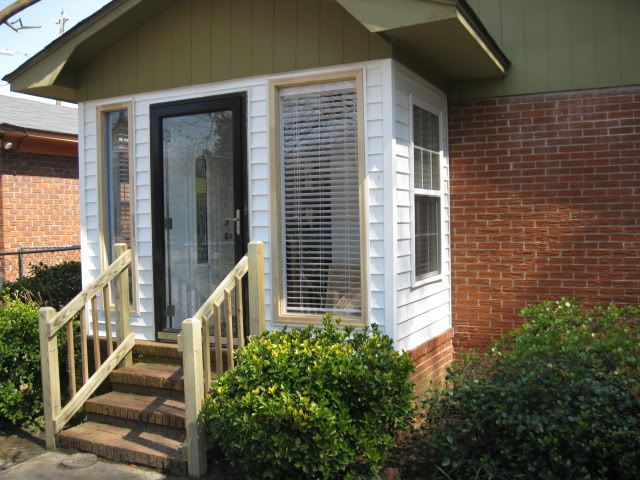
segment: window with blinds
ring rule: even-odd
[[[360,200],[359,188],[357,91],[354,81],[337,82],[282,88],[280,92],[281,203],[284,311],[291,314],[312,314],[334,313],[356,316],[361,314]]]
[[[441,271],[441,223],[440,219],[441,199],[440,172],[440,129],[438,116],[426,110],[414,105],[412,113],[413,123],[413,158],[414,206],[414,237],[415,279],[419,280],[438,275]]]

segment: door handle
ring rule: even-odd
[[[240,209],[236,209],[235,213],[236,215],[235,217],[231,217],[227,218],[224,219],[224,224],[227,225],[231,222],[235,222],[235,226],[236,234],[240,236],[241,230],[241,222]]]

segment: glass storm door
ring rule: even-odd
[[[152,154],[154,192],[152,196],[154,215],[154,270],[156,321],[160,338],[169,338],[161,333],[179,330],[182,321],[192,316],[231,270],[247,249],[243,238],[245,211],[243,202],[242,141],[242,97],[234,96],[152,106],[152,126],[156,133],[155,150]]]

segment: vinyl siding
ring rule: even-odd
[[[581,89],[640,84],[640,64],[637,60],[640,56],[640,3],[636,0],[467,0],[482,22],[512,63],[505,78],[496,80],[477,80],[453,83],[449,91],[450,98],[470,98]]]
[[[449,204],[449,175],[446,125],[447,121],[446,95],[404,67],[394,62],[393,77],[393,152],[395,171],[395,198],[396,212],[395,234],[397,245],[395,252],[396,322],[395,331],[396,346],[401,349],[410,350],[439,335],[451,327],[451,300]],[[441,115],[441,123],[444,127],[442,134],[444,157],[441,173],[442,188],[444,193],[442,200],[442,275],[439,280],[428,282],[414,282],[412,278],[413,221],[412,214],[413,203],[410,116],[412,99],[424,106],[428,106],[433,113]]]
[[[271,247],[268,116],[268,75],[248,79],[157,91],[129,96],[108,98],[79,104],[82,137],[80,141],[81,193],[83,200],[81,222],[83,234],[82,250],[83,266],[83,282],[85,286],[100,274],[99,246],[96,133],[98,126],[96,115],[99,106],[124,101],[132,101],[134,111],[135,217],[136,260],[138,284],[138,308],[132,319],[132,329],[138,338],[153,340],[155,333],[154,320],[151,230],[151,201],[149,108],[151,104],[237,92],[247,92],[247,146],[250,240],[259,240],[265,243],[266,318],[268,327],[272,329]],[[392,87],[384,84],[385,74],[391,67],[390,60],[345,65],[338,68],[318,69],[296,73],[302,74],[343,69],[364,68],[365,136],[365,167],[367,175],[367,203],[364,213],[367,227],[368,249],[369,292],[362,292],[369,295],[369,321],[383,325],[387,316],[385,309],[385,284],[384,257],[385,253],[384,186],[383,91]]]
[[[167,8],[130,32],[91,61],[78,74],[79,100],[89,100],[253,76],[392,57],[391,45],[378,35],[369,32],[333,0],[176,0]]]

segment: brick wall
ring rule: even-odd
[[[454,330],[449,328],[446,332],[424,343],[415,349],[409,352],[410,357],[416,368],[412,378],[417,394],[423,392],[431,383],[440,381],[445,378],[447,368],[453,360],[453,344]]]
[[[453,102],[449,110],[451,188],[453,317],[456,345],[466,348],[482,346],[519,324],[518,312],[524,304],[573,295],[587,304],[640,303],[640,87],[619,88]]]
[[[18,247],[67,245],[80,243],[78,173],[78,162],[77,158],[55,157],[18,152],[4,152],[0,153],[0,251],[16,250]],[[28,273],[29,263],[42,261],[46,263],[57,262],[67,259],[79,259],[79,251],[69,251],[25,256],[25,273]],[[0,275],[6,280],[14,280],[17,275],[17,258],[13,256],[0,258]]]

